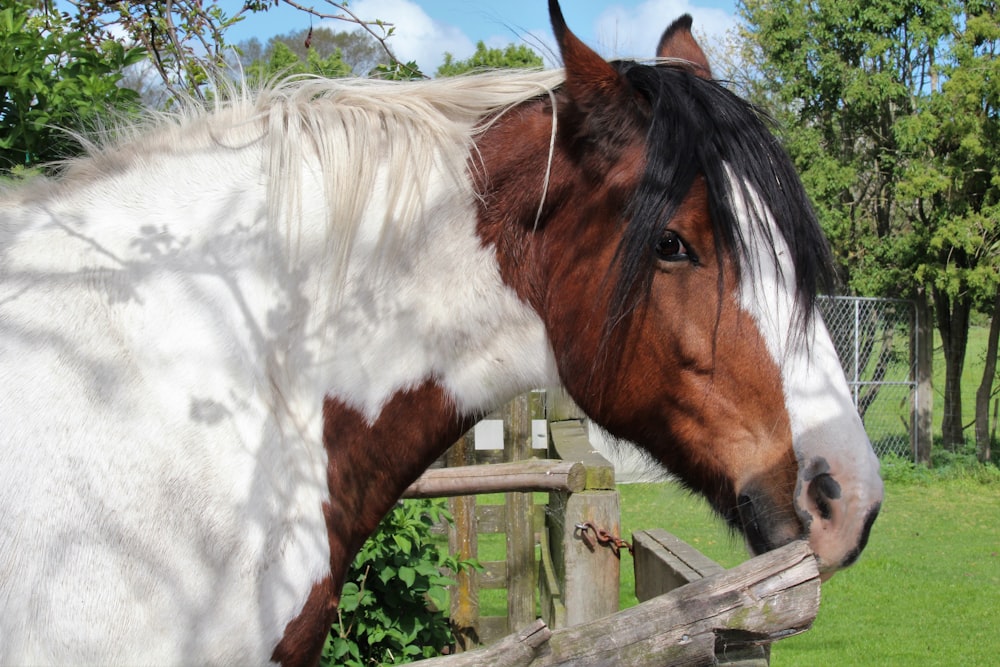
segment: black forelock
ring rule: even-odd
[[[790,159],[771,130],[773,124],[763,112],[714,81],[705,80],[680,67],[622,62],[615,64],[636,93],[647,101],[650,109],[645,173],[626,213],[625,232],[618,251],[618,273],[610,322],[612,327],[628,316],[645,296],[651,284],[655,259],[653,248],[691,188],[696,176],[703,175],[708,191],[710,211],[720,267],[725,256],[731,257],[737,274],[747,269],[750,242],[738,222],[732,188],[738,188],[745,203],[758,196],[771,215],[791,254],[796,276],[798,300],[803,323],[811,316],[817,293],[830,290],[833,284],[833,258],[814,211]],[[760,219],[753,221],[754,233],[769,234],[769,227]]]

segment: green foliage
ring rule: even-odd
[[[390,80],[409,80],[425,78],[415,62],[384,64],[376,64],[378,51],[371,38],[362,33],[334,33],[328,30],[319,29],[310,33],[306,31],[272,38],[263,50],[258,42],[251,40],[240,45],[246,76],[252,80],[265,81],[277,75],[312,74],[333,78],[351,76],[358,66],[369,66],[367,73],[374,77]],[[344,48],[348,50],[351,57],[346,60]]]
[[[71,156],[80,149],[64,129],[80,129],[112,107],[127,108],[138,100],[137,92],[119,86],[123,69],[143,59],[146,54],[139,48],[126,48],[111,39],[92,46],[84,33],[69,28],[65,17],[53,12],[45,13],[33,9],[35,2],[13,2],[0,9],[0,169],[8,169],[16,165],[33,165]]]
[[[304,60],[282,41],[278,41],[273,44],[268,57],[256,60],[250,64],[246,71],[247,79],[253,81],[267,81],[278,75],[313,74],[332,78],[345,77],[351,74],[352,67],[343,61],[340,50],[336,49],[328,56],[323,59],[315,49],[309,49]]]
[[[953,298],[970,294],[980,301],[991,297],[996,287],[1000,258],[992,249],[1000,239],[997,220],[1000,180],[1000,138],[996,79],[1000,72],[995,55],[1000,36],[995,2],[908,0],[822,0],[818,2],[746,0],[741,9],[747,21],[746,38],[754,45],[766,85],[761,94],[794,128],[785,136],[840,259],[846,280],[858,293],[903,297],[930,286]]]
[[[459,572],[476,564],[442,554],[429,531],[434,524],[451,518],[444,509],[443,501],[405,501],[400,503],[383,519],[376,532],[365,544],[351,567],[341,596],[337,622],[328,637],[323,651],[322,665],[356,667],[385,664],[400,664],[438,655],[453,642],[451,630],[443,609],[447,608],[447,586],[454,581],[442,571]]]
[[[373,77],[385,80],[396,81],[401,81],[418,80],[426,78],[415,61],[410,61],[406,63],[396,61],[391,64],[378,64],[371,73]]]
[[[487,48],[484,42],[480,41],[474,54],[468,60],[456,61],[451,53],[446,53],[444,62],[437,70],[437,77],[454,76],[478,70],[483,70],[509,68],[539,68],[543,66],[543,61],[541,57],[526,45],[508,45],[505,49]]]
[[[237,47],[243,69],[249,68],[254,61],[270,59],[273,50],[279,42],[295,53],[303,61],[307,61],[311,56],[326,60],[339,51],[341,60],[350,66],[354,74],[365,75],[373,69],[384,55],[377,41],[370,35],[364,31],[338,32],[322,27],[311,27],[271,37],[264,46],[255,38],[239,43]]]
[[[744,0],[741,11],[747,21],[746,36],[760,54],[764,99],[792,128],[785,137],[838,256],[845,280],[858,293],[874,296],[909,296],[924,285],[916,268],[938,258],[928,243],[929,228],[919,220],[920,207],[907,189],[907,175],[918,172],[925,156],[907,146],[906,135],[933,129],[934,124],[917,125],[925,98],[935,92],[932,79],[939,64],[947,59],[946,44],[959,3],[917,0],[821,0],[817,2]],[[915,244],[913,234],[923,237]]]
[[[238,3],[233,13],[226,12],[236,3],[206,2],[202,0],[132,0],[128,2],[113,0],[75,0],[76,14],[73,23],[75,28],[85,33],[92,43],[112,39],[123,44],[139,44],[150,56],[148,64],[159,76],[161,85],[173,94],[183,93],[198,98],[206,97],[205,90],[210,87],[218,72],[224,70],[230,46],[226,41],[226,32],[250,11],[262,11],[275,3]]]
[[[306,71],[343,76],[342,60],[360,72],[367,72],[381,56],[393,63],[390,68],[419,75],[417,68],[399,64],[390,51],[386,40],[393,35],[394,27],[380,20],[364,21],[353,15],[346,2],[327,1],[324,8],[308,7],[292,0],[252,0],[238,3],[198,0],[136,0],[128,2],[113,0],[72,0],[76,13],[73,25],[85,32],[92,43],[108,39],[130,44],[139,44],[151,55],[149,63],[160,82],[151,92],[150,98],[163,98],[163,89],[168,93],[165,104],[170,104],[169,97],[180,95],[206,99],[213,95],[212,84],[229,68],[234,46],[227,42],[229,30],[249,14],[269,11],[284,4],[314,19],[337,21],[360,27],[356,33],[333,33],[322,28],[311,29],[275,38],[272,42],[282,41],[295,53],[314,46],[318,52],[318,61],[310,62],[310,57],[300,52]],[[261,68],[269,74],[270,48],[264,50],[256,39],[238,45],[244,72],[251,61],[262,60]],[[341,49],[342,57],[333,58],[336,48]]]
[[[935,318],[945,351],[944,415],[961,415],[961,377],[970,311],[991,305],[1000,287],[1000,95],[995,82],[1000,79],[1000,12],[995,1],[987,0],[742,0],[747,48],[761,74],[757,96],[791,127],[784,137],[835,251],[844,282],[856,294],[923,299],[932,295]],[[950,417],[941,427],[948,446],[962,442],[963,424]]]
[[[940,482],[964,483],[971,487],[980,486],[1000,487],[1000,469],[994,463],[982,463],[977,460],[974,447],[964,449],[958,452],[953,452],[937,446],[932,453],[931,467],[914,463],[911,459],[894,456],[885,456],[881,458],[882,468],[881,472],[884,480],[893,484],[924,485]]]

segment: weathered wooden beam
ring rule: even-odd
[[[474,650],[480,640],[479,617],[480,619],[478,571],[474,568],[466,568],[454,574],[454,583],[450,588],[450,620],[457,650],[464,651]],[[448,524],[449,544],[450,552],[465,560],[478,558],[477,502],[475,496],[468,495],[449,498],[449,507],[454,520]],[[450,448],[447,457],[447,464],[453,468],[472,464],[474,460],[474,441],[471,432],[466,434]]]
[[[820,596],[820,580],[815,558],[807,544],[800,541],[754,558],[734,568],[697,581],[600,620],[553,631],[548,641],[529,652],[519,645],[516,652],[510,651],[511,661],[501,659],[497,653],[483,654],[479,651],[429,661],[435,667],[461,667],[465,665],[503,665],[513,667],[550,667],[557,666],[594,667],[606,665],[621,665],[631,667],[658,667],[662,665],[714,665],[717,642],[731,648],[772,642],[807,630],[812,624],[818,611]]]
[[[512,632],[528,625],[536,618],[535,607],[535,544],[533,526],[533,498],[531,493],[511,492],[505,494],[505,525],[507,573],[506,579],[508,632]],[[510,462],[525,462],[532,458],[532,416],[528,394],[522,394],[508,405],[504,418],[504,444],[505,458]]]
[[[434,667],[440,666],[455,667],[516,667],[529,664],[537,652],[552,636],[552,632],[542,620],[538,619],[521,631],[504,638],[487,648],[456,655],[419,661],[421,666]]]
[[[645,531],[636,531],[632,537],[634,550],[633,555],[636,586],[636,597],[641,602],[671,591],[692,582],[724,571],[723,567],[675,536],[662,529],[653,529]]]
[[[692,582],[724,572],[724,568],[679,538],[661,528],[633,532],[633,558],[636,596],[641,602],[669,592]],[[769,646],[729,647],[724,638],[716,640],[716,660],[718,665],[730,665],[734,667],[766,667],[769,663]]]
[[[580,463],[573,461],[528,460],[522,462],[435,469],[428,470],[404,491],[403,498],[432,498],[505,492],[556,491],[577,492],[585,488],[586,468]]]
[[[586,427],[580,420],[549,423],[552,453],[556,458],[566,461],[578,461],[586,465],[586,490],[615,489],[615,475],[614,466],[597,451],[590,442]]]

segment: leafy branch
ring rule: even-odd
[[[369,34],[377,41],[388,60],[390,69],[404,73],[410,78],[423,76],[413,63],[402,64],[387,43],[394,33],[393,24],[378,20],[364,20],[348,8],[346,3],[323,0],[328,10],[322,11],[293,0],[247,0],[233,13],[226,13],[218,2],[205,2],[201,0],[170,0],[127,2],[116,0],[68,0],[75,9],[74,28],[87,35],[93,45],[110,41],[141,46],[150,56],[151,65],[168,91],[175,96],[185,94],[205,98],[204,87],[211,79],[210,74],[227,68],[227,56],[234,48],[226,39],[227,30],[251,14],[269,11],[284,4],[306,15],[322,20],[334,20],[355,25]]]

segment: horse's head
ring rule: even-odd
[[[791,162],[754,108],[711,80],[708,61],[691,35],[688,16],[672,24],[660,42],[658,64],[607,63],[569,32],[556,1],[549,8],[566,68],[566,81],[556,99],[557,128],[544,196],[539,191],[540,175],[526,168],[529,151],[549,152],[552,108],[542,102],[533,120],[500,120],[480,146],[491,169],[490,182],[507,202],[497,210],[525,209],[521,218],[537,226],[494,239],[513,285],[532,302],[545,321],[564,385],[581,407],[612,434],[639,444],[710,502],[745,538],[755,554],[797,539],[808,539],[826,574],[853,563],[864,546],[883,497],[878,464],[851,399],[832,342],[813,304],[817,291],[828,283],[830,253]],[[538,219],[531,206],[538,194],[545,202]],[[536,268],[523,278],[527,262]]]

